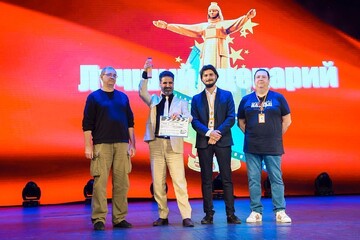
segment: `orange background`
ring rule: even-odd
[[[175,57],[187,58],[195,39],[155,28],[151,20],[163,19],[170,23],[197,23],[206,21],[206,14],[210,1],[196,1],[196,4],[172,0],[151,2],[147,1],[90,1],[73,0],[69,1],[51,1],[39,4],[34,1],[16,5],[0,2],[0,71],[1,75],[0,100],[0,177],[1,189],[0,206],[22,204],[21,192],[26,183],[31,180],[39,185],[42,191],[41,204],[50,204],[84,200],[83,187],[90,178],[89,163],[84,157],[81,123],[84,104],[89,92],[80,93],[77,89],[80,75],[80,65],[112,66],[123,69],[142,68],[145,58],[152,55],[157,68],[178,68]],[[300,89],[290,92],[279,90],[287,99],[291,107],[293,123],[285,136],[285,154],[283,158],[283,171],[287,195],[310,195],[314,193],[314,181],[317,175],[324,171],[329,173],[333,181],[336,194],[360,194],[360,152],[356,137],[360,135],[358,124],[360,100],[360,83],[357,78],[360,72],[360,45],[359,41],[326,24],[293,2],[257,0],[253,1],[218,1],[225,19],[234,19],[244,14],[252,7],[258,12],[253,21],[260,24],[254,28],[255,33],[234,43],[233,47],[250,49],[250,53],[242,63],[248,68],[264,66],[268,67],[321,66],[324,60],[331,60],[339,70],[339,88]],[[147,107],[141,102],[137,92],[127,92],[134,112],[137,144],[137,154],[133,161],[133,171],[130,176],[131,184],[129,198],[151,198],[149,187],[151,182],[148,147],[143,141]],[[234,172],[235,196],[248,196],[246,172],[246,164],[242,163],[241,169]],[[201,197],[200,178],[199,173],[186,169],[190,198]],[[174,197],[171,181],[168,181],[170,198]],[[191,151],[191,144],[186,144],[185,159]],[[111,197],[111,185],[107,194]]]

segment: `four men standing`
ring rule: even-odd
[[[231,168],[231,147],[233,143],[231,129],[235,122],[234,100],[231,92],[218,88],[216,84],[219,74],[213,65],[204,65],[200,71],[201,80],[205,86],[204,91],[192,97],[190,114],[187,102],[174,96],[174,74],[169,71],[162,71],[159,76],[161,95],[148,93],[148,73],[144,71],[139,86],[139,96],[150,108],[144,140],[149,144],[154,197],[158,205],[159,218],[153,222],[153,226],[168,225],[169,208],[167,204],[166,181],[166,173],[168,168],[172,180],[178,205],[182,218],[183,227],[194,227],[191,217],[192,210],[189,202],[183,157],[183,137],[159,135],[160,121],[162,116],[174,119],[182,117],[187,118],[196,132],[196,145],[201,171],[204,218],[201,220],[201,224],[213,224],[214,211],[212,193],[213,159],[216,155],[221,175],[228,224],[241,224],[240,219],[235,215],[233,186]],[[84,111],[83,126],[86,158],[91,159],[90,173],[94,178],[92,205],[92,220],[95,230],[104,230],[107,207],[106,188],[110,170],[113,169],[113,199],[112,222],[114,228],[129,228],[133,226],[125,220],[128,208],[127,197],[129,185],[128,175],[131,170],[131,158],[135,155],[134,119],[127,96],[114,88],[117,76],[115,69],[111,67],[105,67],[101,72],[100,77],[103,83],[102,88],[90,94],[87,99]],[[247,163],[247,171],[252,212],[245,221],[249,223],[261,222],[263,207],[261,203],[261,181],[262,161],[266,165],[271,185],[273,204],[277,222],[290,223],[291,219],[285,212],[284,186],[281,169],[281,157],[284,152],[282,136],[291,124],[290,110],[284,96],[269,89],[270,73],[264,69],[260,69],[255,72],[254,81],[255,91],[241,99],[238,111],[238,125],[245,135],[244,151]],[[150,67],[147,61],[145,69]]]

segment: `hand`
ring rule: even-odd
[[[128,153],[130,157],[134,157],[136,152],[136,150],[134,146],[130,144],[128,149]]]
[[[144,70],[148,69],[146,68],[151,68],[152,66],[152,61],[148,58],[145,62],[144,66]]]
[[[175,119],[181,117],[181,114],[177,113],[173,113],[171,116],[172,119]]]
[[[164,29],[168,28],[167,27],[167,23],[165,21],[159,20],[157,21],[153,21],[153,23],[156,27]]]
[[[88,159],[92,159],[93,157],[93,147],[91,146],[85,146],[85,157]]]
[[[215,142],[219,141],[222,136],[220,131],[218,130],[213,130],[210,134],[210,139],[214,140]]]
[[[255,9],[251,9],[247,14],[247,16],[246,14],[247,18],[251,19],[252,18],[256,16],[256,10]]]
[[[213,145],[215,145],[217,141],[213,140],[215,139],[209,138],[208,143],[208,144]]]

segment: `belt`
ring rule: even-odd
[[[170,139],[170,136],[156,136],[156,138],[169,139]]]

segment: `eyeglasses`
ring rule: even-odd
[[[118,77],[117,74],[109,73],[107,73],[103,74],[109,77],[112,77],[116,79]]]

